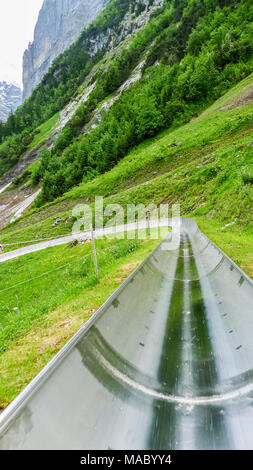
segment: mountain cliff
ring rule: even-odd
[[[3,81],[4,82],[0,82],[0,121],[5,122],[11,112],[16,110],[16,109],[21,103],[21,98],[22,94],[21,90],[18,86],[14,84],[10,84]]]
[[[68,48],[77,38],[83,29],[89,25],[105,7],[109,0],[70,0],[44,0],[35,29],[33,43],[30,43],[23,57],[23,99],[28,98],[32,91],[39,83],[50,67],[54,59]]]

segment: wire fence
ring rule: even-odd
[[[33,281],[44,277],[52,273],[56,272],[69,266],[73,265],[73,264],[86,259],[90,257],[90,258],[94,258],[92,253],[89,253],[84,256],[80,257],[76,259],[51,270],[49,270],[39,275],[26,280],[20,282],[13,285],[0,290],[0,294],[20,286],[23,285],[27,284]],[[106,252],[111,250],[115,245],[110,245],[110,246],[102,250],[96,250],[96,253],[99,255]]]
[[[34,280],[47,276],[47,275],[55,272],[71,265],[75,263],[91,256],[90,254],[86,255],[86,256],[65,264],[51,270],[45,272],[40,275],[34,277],[24,281],[22,281],[4,289],[0,290],[0,294],[9,290],[14,289],[14,288],[28,283],[33,281]]]
[[[89,257],[93,257],[96,276],[98,280],[98,275],[96,263],[96,254],[100,255],[102,253],[111,249],[113,245],[111,245],[104,250],[96,251],[96,249],[94,253],[94,245],[93,248],[93,254],[91,253],[69,262],[55,268],[47,271],[39,275],[33,277],[27,280],[22,281],[17,283],[13,285],[0,290],[0,294],[13,289],[20,286],[27,284],[33,281],[44,277],[50,274],[61,270],[77,262],[88,258]],[[72,233],[56,237],[42,238],[38,239],[30,240],[15,242],[4,244],[0,244],[0,247],[14,246],[24,244],[29,244],[39,242],[54,240],[63,239],[69,237],[71,237],[70,243],[75,240]],[[77,239],[79,243],[83,241],[88,241],[82,238],[87,232],[82,232],[81,237],[79,232]],[[32,258],[29,262],[35,261]],[[33,254],[33,252],[30,253]]]

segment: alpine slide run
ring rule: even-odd
[[[143,449],[147,450],[186,449],[253,449],[253,283],[236,265],[201,232],[193,220],[183,219],[179,248],[171,251],[164,250],[165,241],[148,257],[2,414],[0,418],[0,449]]]

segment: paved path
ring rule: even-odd
[[[41,251],[50,247],[58,246],[66,244],[71,242],[75,240],[82,241],[91,241],[91,234],[90,230],[85,232],[77,233],[73,233],[68,235],[45,241],[38,243],[32,244],[15,250],[0,254],[0,263],[23,256],[27,254],[36,252]],[[98,238],[104,236],[115,234],[119,234],[127,231],[131,232],[132,231],[139,229],[139,230],[147,228],[147,222],[143,222],[138,224],[133,223],[131,224],[120,225],[112,228],[110,227],[103,229],[99,229],[94,231],[94,238]],[[163,219],[159,224],[160,227],[166,227],[171,226],[171,219]],[[150,228],[155,228],[159,225],[157,223],[151,221],[150,225],[149,223]]]

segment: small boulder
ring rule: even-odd
[[[57,217],[54,218],[54,224],[53,222],[52,228],[56,227],[62,220],[61,218]]]
[[[65,220],[64,224],[65,222],[65,226],[66,225],[72,221],[72,216],[71,215]]]
[[[72,248],[78,245],[79,243],[79,241],[78,240],[74,240],[70,242],[68,246],[70,248]]]

